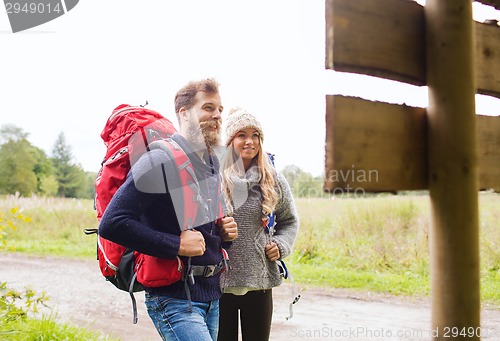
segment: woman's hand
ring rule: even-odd
[[[220,235],[223,241],[227,242],[232,241],[237,238],[238,234],[237,225],[233,217],[227,216],[223,218],[222,218],[220,222],[219,223],[220,231]]]
[[[266,255],[270,261],[275,261],[279,259],[280,258],[280,254],[279,249],[276,243],[274,242],[270,242],[272,243],[267,244],[265,248]]]

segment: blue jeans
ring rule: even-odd
[[[219,323],[219,301],[205,302],[198,302],[192,301],[192,313],[189,309],[189,301],[181,299],[172,298],[168,296],[156,295],[151,295],[146,293],[145,303],[150,317],[163,340],[174,341],[215,341],[217,338]]]

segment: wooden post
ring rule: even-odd
[[[431,274],[432,320],[436,340],[450,340],[453,326],[460,332],[474,330],[474,335],[466,340],[479,340],[480,313],[479,246],[478,219],[478,195],[476,141],[474,54],[474,28],[472,16],[472,0],[427,0],[425,8],[426,30],[426,73],[429,90],[428,125],[429,147],[429,182],[432,212],[432,219],[430,235],[431,255]],[[459,339],[463,337],[459,334],[451,339]],[[448,337],[444,334],[449,329]]]

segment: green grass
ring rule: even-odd
[[[428,296],[430,291],[429,226],[429,197],[425,195],[381,195],[364,198],[308,199],[295,199],[301,222],[294,253],[286,260],[296,282],[302,285],[351,289],[410,296]],[[83,200],[44,198],[25,198],[5,197],[0,199],[0,211],[16,206],[23,208],[23,214],[32,217],[33,223],[19,223],[18,230],[9,233],[9,244],[21,252],[82,258],[95,258],[96,246],[96,235],[87,236],[82,232],[86,228],[97,226],[92,200]],[[481,298],[488,303],[500,307],[500,230],[497,225],[500,220],[500,195],[491,193],[480,193],[480,206]]]
[[[84,235],[84,228],[97,228],[97,221],[92,200],[86,199],[73,199],[36,197],[30,198],[17,198],[13,196],[9,196],[0,201],[0,211],[6,211],[11,207],[19,207],[23,214],[31,218],[32,223],[18,223],[17,229],[9,233],[9,245],[19,252],[31,253],[40,255],[67,256],[75,258],[82,258],[95,257],[96,251],[96,235]]]
[[[382,195],[367,198],[349,199],[296,199],[301,221],[299,236],[296,242],[294,252],[287,262],[297,282],[307,285],[338,288],[345,288],[408,296],[428,296],[430,289],[429,222],[430,203],[428,195],[405,195],[401,196]],[[500,220],[500,195],[483,192],[480,196],[480,241],[481,263],[481,300],[500,307],[500,230],[497,225]]]
[[[370,271],[356,271],[332,267],[325,264],[320,265],[314,264],[302,264],[298,265],[293,261],[290,267],[295,280],[300,283],[310,286],[314,286],[336,288],[347,288],[362,291],[370,291],[395,295],[416,296],[420,297],[428,294],[429,288],[429,281],[427,276],[423,276],[408,272],[399,274],[397,273]]]
[[[401,295],[427,295],[429,291],[429,283],[428,224],[426,216],[428,209],[427,197],[409,196],[383,196],[355,199],[300,199],[296,201],[301,220],[300,230],[294,252],[289,261],[294,277],[298,282],[310,285],[373,291]]]
[[[19,341],[82,341],[117,340],[88,329],[78,328],[68,324],[63,324],[55,322],[57,319],[49,316],[38,319],[31,318],[18,320],[0,325],[0,340]]]

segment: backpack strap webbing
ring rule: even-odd
[[[159,149],[167,152],[176,165],[180,183],[183,190],[183,203],[182,207],[175,207],[176,213],[178,209],[182,209],[183,213],[183,222],[179,223],[181,231],[192,229],[196,222],[196,216],[198,212],[198,208],[201,206],[204,212],[208,212],[208,205],[203,198],[197,177],[190,159],[183,149],[171,138],[155,140],[148,145],[148,150]],[[198,268],[191,265],[191,257],[188,257],[187,264],[183,278],[187,298],[189,302],[189,310],[192,311],[192,304],[189,286],[195,284],[194,276],[199,275],[197,272]],[[227,255],[224,254],[223,265],[218,266],[213,269],[214,274],[226,269],[227,263]],[[168,187],[166,173],[164,165],[162,165],[163,176],[166,188]],[[221,182],[218,188],[218,195],[220,196],[222,192],[222,187]],[[223,210],[222,205],[219,205],[219,214],[222,214]],[[204,275],[207,267],[204,267]],[[173,200],[174,206],[177,201]],[[206,216],[205,221],[208,220]]]
[[[130,284],[129,290],[129,294],[131,298],[133,311],[133,324],[137,324],[138,320],[137,305],[136,300],[134,294],[134,285],[136,281],[137,273],[138,272],[134,272],[134,274],[132,280]]]
[[[192,229],[195,223],[199,203],[200,191],[197,179],[190,159],[184,151],[176,142],[169,138],[170,139],[163,139],[152,142],[148,147],[151,150],[156,149],[160,149],[168,153],[175,164],[177,168],[177,172],[182,190],[183,196],[181,208],[176,200],[172,200],[176,212],[182,211],[183,222],[179,222],[181,231]],[[165,186],[168,186],[166,173],[162,164],[163,175],[164,175]]]

